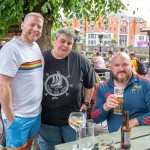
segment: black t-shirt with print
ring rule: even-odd
[[[93,68],[86,58],[85,58],[80,54],[76,52],[72,51],[70,52],[68,56],[63,59],[55,59],[52,55],[50,50],[47,50],[43,52],[43,53],[45,61],[44,74],[44,87],[42,105],[42,122],[43,124],[54,125],[67,125],[68,123],[68,118],[70,113],[75,111],[79,111],[80,108],[82,104],[82,90],[83,86],[86,88],[92,88],[95,84],[95,76]]]

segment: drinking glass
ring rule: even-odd
[[[123,89],[119,87],[114,87],[114,95],[116,96],[119,103],[117,107],[115,108],[114,109],[114,114],[122,115],[122,112],[123,100],[124,102],[123,97]]]
[[[105,134],[101,134],[98,136],[99,144],[99,150],[115,150],[115,140],[114,136],[108,133],[103,133]]]
[[[85,127],[83,127],[80,133],[80,141],[79,139],[80,146],[80,150],[91,150],[94,146],[95,142],[94,133],[94,123],[92,123],[88,122]]]
[[[70,126],[76,131],[76,138],[77,144],[75,145],[73,145],[73,150],[80,150],[80,145],[79,141],[80,133],[83,127],[85,126],[86,122],[86,118],[84,114],[85,113],[79,112],[72,112],[69,116],[69,117],[68,121]]]

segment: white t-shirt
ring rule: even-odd
[[[44,61],[39,47],[35,41],[33,45],[32,45],[25,43],[21,41],[16,37],[13,38],[13,39],[4,45],[0,52],[0,74],[6,75],[13,78],[12,79],[11,84],[10,83],[12,95],[12,105],[15,116],[26,117],[24,118],[33,117],[39,115],[41,111],[41,104],[43,88],[43,71]],[[3,118],[6,118],[3,111],[2,109],[2,114]]]

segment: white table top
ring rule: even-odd
[[[134,150],[150,150],[150,127],[149,125],[147,126],[141,126],[133,128],[132,127],[131,134],[131,148],[129,149]],[[76,144],[74,143],[76,142],[71,142],[67,143],[61,144],[55,146],[55,150],[70,150],[72,149],[72,145]],[[118,132],[109,133],[113,135],[114,135],[115,139],[116,143],[115,141],[115,146],[116,150],[121,150],[120,146],[121,136],[121,131],[116,131]],[[98,136],[95,136],[95,140],[97,144],[98,142]],[[98,148],[94,148],[93,150],[98,150]]]

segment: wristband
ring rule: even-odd
[[[89,106],[89,102],[83,102],[83,104],[84,104],[88,107]]]

